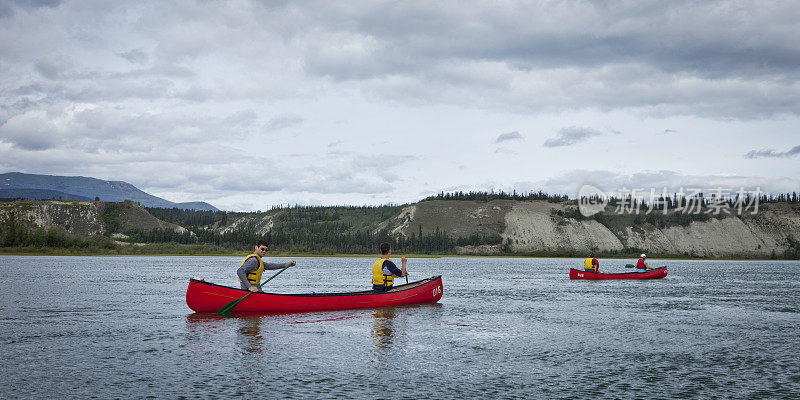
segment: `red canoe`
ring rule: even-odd
[[[269,293],[253,293],[235,306],[233,312],[290,312],[355,309],[406,305],[437,302],[442,296],[443,290],[441,275],[422,280],[397,286],[388,292],[377,294],[371,291],[343,293],[283,294]],[[229,303],[246,295],[248,291],[236,288],[219,285],[191,278],[186,294],[187,305],[195,312],[216,312]]]
[[[605,273],[587,272],[582,270],[570,269],[570,279],[590,279],[594,280],[609,279],[659,279],[667,276],[667,267],[662,267],[657,269],[641,273],[637,272],[621,273]]]

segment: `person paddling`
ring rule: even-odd
[[[389,258],[391,254],[391,249],[389,243],[381,243],[380,246],[381,258],[374,262],[372,269],[373,292],[378,293],[382,293],[391,289],[393,285],[393,277],[403,277],[407,276],[406,265],[407,261],[406,257],[401,257],[402,268],[398,269],[397,267]]]
[[[637,262],[636,269],[637,267],[637,272],[645,272],[648,270],[653,270],[654,268],[649,267],[646,262],[646,254],[642,253],[640,256],[639,260]]]
[[[254,292],[260,291],[259,286],[262,274],[264,270],[273,270],[296,265],[295,260],[285,263],[267,263],[263,262],[262,258],[268,250],[268,243],[263,240],[258,240],[255,246],[253,254],[246,256],[237,272],[242,289]]]
[[[586,258],[584,262],[585,266],[585,271],[588,272],[595,272],[600,273],[599,266],[599,261],[595,258],[594,257],[593,253],[589,253],[588,258]]]

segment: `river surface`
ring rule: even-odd
[[[410,398],[665,398],[800,398],[800,263],[780,261],[650,261],[651,265],[669,265],[668,278],[650,281],[569,281],[568,270],[582,259],[462,258],[410,259],[408,267],[412,280],[442,274],[445,294],[438,304],[365,310],[223,317],[193,313],[184,303],[188,279],[197,276],[219,284],[236,285],[235,272],[242,258],[218,257],[44,257],[0,256],[0,398]],[[285,293],[358,291],[370,287],[371,258],[297,258],[298,264],[264,286],[267,291]],[[606,270],[621,273],[629,260],[600,260]]]

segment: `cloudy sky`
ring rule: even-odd
[[[378,204],[411,202],[444,190],[541,190],[573,196],[584,183],[610,192],[622,188],[702,187],[744,188],[781,192],[800,190],[800,8],[794,1],[607,1],[459,2],[303,1],[0,1],[0,172],[76,175],[124,181],[171,201],[206,201],[224,210],[264,210],[279,204]]]

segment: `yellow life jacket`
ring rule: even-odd
[[[373,281],[373,285],[384,286],[393,286],[393,275],[385,275],[383,272],[383,262],[390,259],[383,259],[383,258],[376,261],[373,265],[372,269]]]
[[[264,265],[262,259],[258,255],[252,254],[246,257],[243,261],[240,267],[244,265],[247,260],[252,257],[256,257],[258,261],[259,265],[257,269],[247,274],[247,279],[251,285],[259,286],[260,280],[264,270]]]
[[[585,269],[597,270],[598,264],[597,268],[596,266],[594,266],[592,262],[593,262],[594,258],[590,257],[591,258],[586,258],[584,263],[585,265]]]

